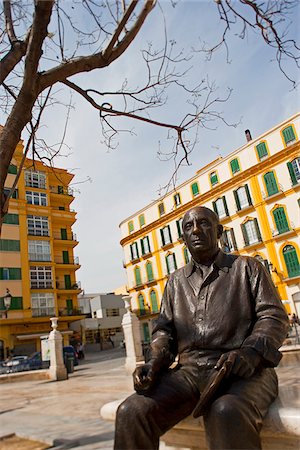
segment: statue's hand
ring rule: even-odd
[[[157,373],[154,369],[153,365],[149,363],[137,367],[133,373],[133,375],[134,389],[139,393],[147,390],[153,385],[156,378]]]
[[[262,361],[262,357],[253,349],[248,347],[231,351],[222,355],[218,361],[216,365],[217,370],[221,368],[225,361],[226,361],[230,368],[229,373],[237,375],[241,377],[247,378],[253,375],[253,374]]]

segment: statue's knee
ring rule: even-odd
[[[238,414],[239,409],[234,400],[235,399],[230,396],[223,396],[216,400],[211,406],[209,416],[215,420],[219,420],[223,422],[223,424],[227,420],[228,420],[232,421]]]
[[[122,420],[122,421],[128,417],[132,416],[133,412],[134,413],[131,403],[132,402],[128,399],[124,400],[119,406],[117,410],[117,420]]]

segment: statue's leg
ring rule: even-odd
[[[262,422],[267,412],[270,405],[278,395],[278,383],[276,374],[274,369],[264,369],[263,371],[247,379],[235,377],[233,382],[229,384],[230,378],[228,381],[228,385],[220,397],[215,400],[210,409],[208,414],[204,417],[208,445],[210,450],[240,450],[244,449],[251,450],[256,450],[261,449],[261,443],[259,434],[262,426]]]
[[[184,370],[171,370],[166,373],[152,390],[143,395],[134,394],[129,397],[119,406],[116,419],[115,440],[115,450],[154,450],[159,448],[159,438],[169,429],[192,412],[196,404],[199,397],[199,391],[187,377]]]

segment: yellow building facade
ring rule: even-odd
[[[124,220],[120,225],[124,255],[124,264],[127,274],[129,294],[132,298],[132,309],[140,315],[144,322],[144,337],[146,341],[149,334],[146,318],[158,312],[164,287],[169,274],[189,261],[190,257],[182,239],[182,219],[185,212],[193,206],[200,205],[215,210],[224,228],[221,244],[224,251],[236,254],[255,256],[266,266],[288,312],[300,315],[300,243],[299,239],[300,225],[300,114],[297,114],[253,140],[248,132],[248,139],[245,145],[224,157],[220,157],[198,171],[193,177],[183,183],[163,198],[150,204]]]
[[[41,349],[41,336],[47,335],[51,329],[49,318],[55,316],[59,317],[59,329],[64,337],[64,343],[67,344],[72,333],[68,328],[71,322],[82,318],[77,301],[77,295],[81,292],[80,285],[76,280],[76,270],[80,267],[78,258],[74,258],[74,249],[78,242],[72,231],[72,227],[76,220],[76,214],[70,207],[74,197],[69,185],[74,176],[63,169],[48,167],[41,162],[26,159],[18,181],[16,190],[9,202],[9,208],[3,222],[0,244],[0,360],[10,355],[30,354]],[[17,146],[5,184],[6,193],[12,187],[17,175],[23,155],[23,145],[21,141]]]

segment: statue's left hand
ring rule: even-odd
[[[218,371],[221,368],[225,361],[227,361],[230,368],[231,365],[230,373],[246,378],[252,376],[256,369],[262,361],[262,357],[253,349],[248,347],[231,351],[222,355],[215,366]]]
[[[154,369],[153,365],[151,363],[147,363],[137,367],[133,373],[133,376],[134,388],[138,393],[141,392],[148,390],[153,384],[156,378],[156,372]]]

